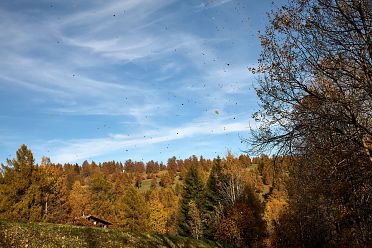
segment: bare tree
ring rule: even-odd
[[[316,242],[343,245],[346,240],[360,247],[371,241],[372,227],[372,216],[370,212],[372,188],[372,162],[370,142],[372,138],[372,6],[368,0],[292,0],[289,4],[271,13],[270,22],[266,30],[261,36],[262,52],[258,67],[251,70],[255,73],[259,73],[261,77],[257,93],[262,103],[261,110],[255,114],[256,120],[260,122],[260,128],[254,132],[251,140],[252,150],[273,149],[280,154],[293,155],[297,167],[292,172],[292,183],[290,203],[294,208],[302,206],[316,206],[310,210],[311,214],[303,214],[300,222],[312,225],[297,233],[301,241],[316,244]],[[301,185],[303,192],[297,189]],[[304,193],[309,196],[301,198]],[[353,234],[347,235],[351,230]]]

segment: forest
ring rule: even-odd
[[[288,164],[285,158],[271,158],[266,155],[252,158],[244,154],[237,157],[229,153],[223,158],[218,157],[212,160],[194,156],[184,160],[173,157],[164,164],[152,161],[146,163],[128,160],[123,163],[115,161],[99,163],[85,161],[81,164],[53,164],[48,157],[43,157],[40,164],[35,164],[32,152],[23,144],[16,153],[16,159],[8,160],[7,165],[3,165],[0,181],[0,219],[39,222],[79,224],[79,218],[83,215],[94,215],[113,223],[112,227],[131,232],[145,232],[186,236],[198,239],[218,240],[227,245],[246,246],[258,246],[264,242],[268,242],[268,232],[272,232],[274,225],[287,203],[287,195],[284,185],[278,182],[285,178]],[[281,174],[274,174],[274,163],[283,169]],[[274,188],[273,181],[277,181]]]
[[[35,163],[31,150],[25,144],[20,147],[15,157],[2,166],[0,177],[0,219],[41,222],[79,224],[76,218],[85,214],[94,215],[114,223],[112,227],[131,232],[143,232],[185,236],[197,239],[215,240],[228,247],[372,247],[372,17],[371,2],[366,0],[293,0],[268,14],[269,24],[260,35],[262,50],[258,65],[249,69],[258,79],[256,90],[261,103],[260,108],[253,116],[259,127],[252,129],[248,138],[242,138],[242,142],[247,145],[247,151],[237,156],[228,151],[226,156],[210,159],[194,156],[185,159],[169,158],[167,163],[134,161],[110,161],[98,163],[85,161],[81,164],[55,164],[47,157],[43,157],[40,163]]]

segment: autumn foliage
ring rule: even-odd
[[[0,219],[58,223],[68,223],[78,225],[93,225],[87,221],[82,221],[81,216],[93,215],[113,223],[113,228],[131,232],[142,232],[187,236],[197,239],[209,239],[218,241],[227,245],[241,247],[250,246],[259,247],[266,235],[264,216],[265,199],[270,193],[270,186],[262,183],[263,177],[257,167],[246,154],[236,157],[230,153],[224,158],[218,158],[211,160],[193,156],[184,160],[172,158],[168,161],[168,166],[161,170],[158,162],[151,161],[146,164],[151,168],[143,168],[144,163],[130,160],[124,163],[112,161],[99,163],[85,161],[81,164],[54,164],[44,156],[40,164],[35,163],[32,152],[23,144],[13,160],[8,160],[7,164],[2,166],[0,181]],[[262,158],[257,159],[265,171],[272,163],[262,163]],[[137,180],[141,178],[141,185],[136,184]],[[265,218],[270,219],[271,215],[266,214]],[[265,161],[272,159],[267,157]]]

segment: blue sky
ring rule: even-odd
[[[271,0],[251,1],[241,0],[130,0],[62,1],[38,0],[32,1],[2,0],[0,6],[0,161],[15,157],[15,152],[23,142],[33,151],[37,163],[43,155],[50,157],[53,162],[81,162],[85,159],[99,161],[115,160],[124,161],[128,159],[165,161],[170,157],[186,158],[194,154],[211,158],[217,155],[225,155],[229,148],[236,156],[247,147],[240,139],[249,135],[249,127],[256,126],[250,117],[258,108],[258,100],[253,89],[257,79],[246,69],[256,64],[260,51],[258,31],[263,29],[266,22],[266,12],[272,8]]]

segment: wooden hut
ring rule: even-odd
[[[85,226],[94,226],[106,228],[110,225],[112,225],[113,224],[107,221],[92,215],[83,215],[83,216],[79,218],[75,218],[73,223],[76,225]]]
[[[109,222],[94,216],[90,215],[86,216],[84,216],[85,218],[93,223],[93,225],[106,228],[110,225],[111,225],[113,224]]]

